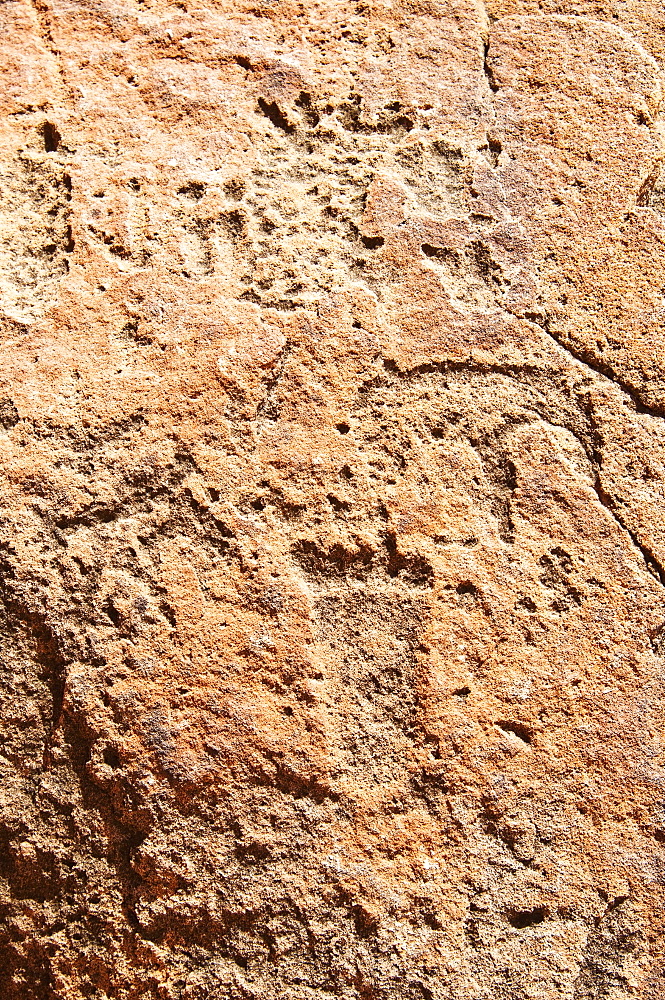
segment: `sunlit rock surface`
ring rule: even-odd
[[[0,5],[0,607],[0,996],[5,1000],[577,1000],[663,997],[665,542],[665,145],[662,120],[665,13],[651,0],[564,3],[547,0],[389,0],[346,3],[11,0]]]

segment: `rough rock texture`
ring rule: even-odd
[[[503,1000],[664,998],[665,773],[663,766],[665,599],[665,144],[662,120],[665,15],[660,1],[370,0],[354,3],[241,0],[6,0],[0,6],[0,443],[2,483],[0,502],[0,996],[5,1000],[259,1000]]]

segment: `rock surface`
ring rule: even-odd
[[[663,997],[665,545],[665,144],[662,121],[665,14],[656,0],[563,3],[549,0],[363,0],[357,3],[223,0],[8,0],[0,6],[0,440],[2,483],[0,514],[0,996],[5,1000],[274,1000],[500,1000]]]

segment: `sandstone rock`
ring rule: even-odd
[[[2,5],[0,158],[1,504],[0,995],[8,1000],[215,1000],[338,997],[342,1000],[663,997],[665,542],[664,207],[663,16],[660,4],[434,0],[302,5],[294,2],[13,0]]]

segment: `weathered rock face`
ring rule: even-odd
[[[1,357],[0,994],[3,1000],[311,998],[410,1000],[664,997],[665,772],[663,766],[665,619],[665,145],[661,120],[665,15],[651,0],[565,3],[546,0],[369,0],[358,4],[147,0],[15,0],[1,5],[0,302]]]

